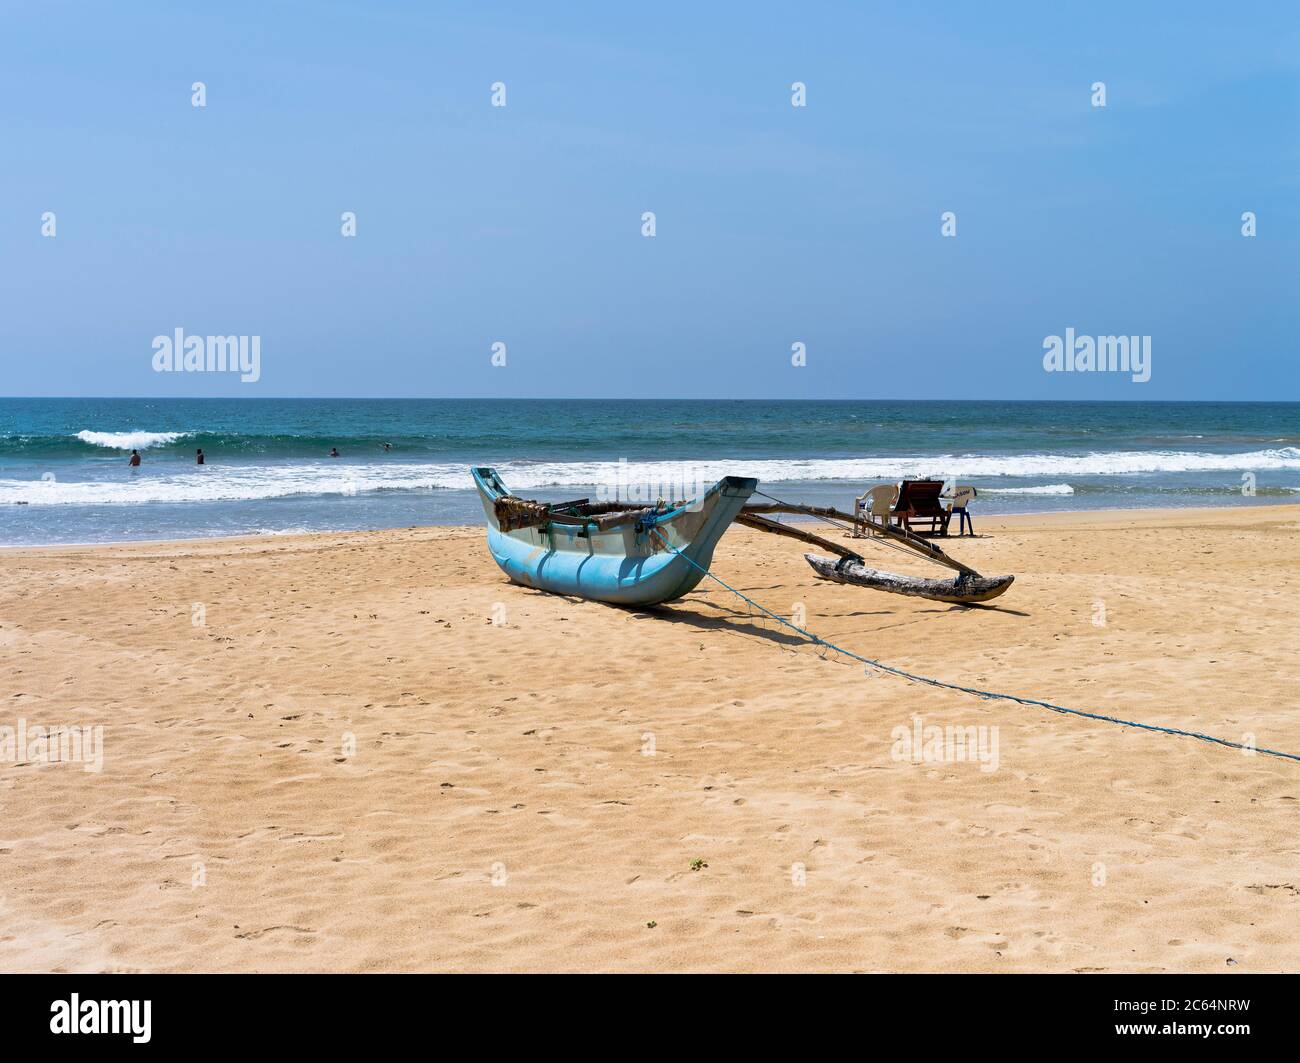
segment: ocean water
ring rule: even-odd
[[[33,545],[482,522],[482,513],[468,474],[469,465],[495,465],[512,491],[547,499],[636,495],[641,483],[652,497],[730,474],[758,476],[761,489],[784,499],[846,507],[870,484],[918,475],[952,478],[980,489],[971,515],[1070,509],[1262,504],[1300,499],[1300,403],[552,400],[0,399],[0,545]],[[139,469],[126,465],[132,447],[143,456]],[[195,465],[195,448],[206,451],[207,465]]]

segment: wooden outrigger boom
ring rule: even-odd
[[[921,536],[903,528],[882,524],[865,517],[859,517],[857,521],[883,537],[910,547],[929,559],[959,572],[976,575],[975,571],[945,554],[943,550]],[[744,524],[743,518],[768,513],[799,513],[853,523],[855,518],[832,507],[802,506],[790,504],[766,505],[746,505],[736,520]],[[854,552],[815,536],[810,536],[770,520],[764,520],[765,530],[773,530],[773,526],[794,533],[792,537],[801,538],[846,557],[860,557]]]
[[[952,580],[927,579],[885,572],[867,567],[858,553],[826,538],[771,519],[764,514],[783,513],[801,513],[826,519],[853,522],[855,518],[833,508],[778,503],[745,506],[733,520],[743,526],[804,541],[838,555],[839,561],[813,554],[805,554],[805,558],[820,577],[836,582],[912,596],[960,604],[973,604],[989,600],[1003,594],[1014,580],[1014,576],[986,577],[950,557],[938,547],[912,532],[863,518],[858,520],[883,538],[907,547],[930,560],[956,571],[958,575]]]

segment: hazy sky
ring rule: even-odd
[[[1050,4],[450,4],[310,1],[301,3],[3,3],[0,24],[0,395],[1167,398],[1295,398],[1300,315],[1300,8],[1293,4],[1078,4],[1069,16]],[[180,327],[188,333],[261,336],[261,380],[244,385],[231,375],[154,373],[152,339]],[[1043,339],[1065,332],[1152,336],[1152,378],[1043,372]],[[942,212],[956,212],[957,237],[940,236]],[[356,212],[357,236],[340,236],[342,212]],[[1257,213],[1258,236],[1242,237],[1242,212]],[[807,107],[790,106],[794,81],[807,84]],[[495,341],[508,345],[505,368],[489,364]],[[206,83],[207,107],[191,106],[193,82]],[[807,366],[791,366],[793,342],[807,344]],[[56,213],[57,236],[40,235],[44,211]],[[505,83],[507,107],[491,106],[492,83]],[[644,211],[656,212],[657,235],[642,236]],[[1106,107],[1091,106],[1095,81],[1106,83]]]

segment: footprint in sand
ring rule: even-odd
[[[314,929],[293,925],[277,925],[259,930],[243,932],[235,935],[236,939],[251,940],[256,940],[270,933],[278,931],[287,931],[298,934],[310,935],[316,933]]]

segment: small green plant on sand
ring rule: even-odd
[[[698,871],[709,866],[706,862],[701,859],[696,859],[691,862],[690,867],[691,871]]]

